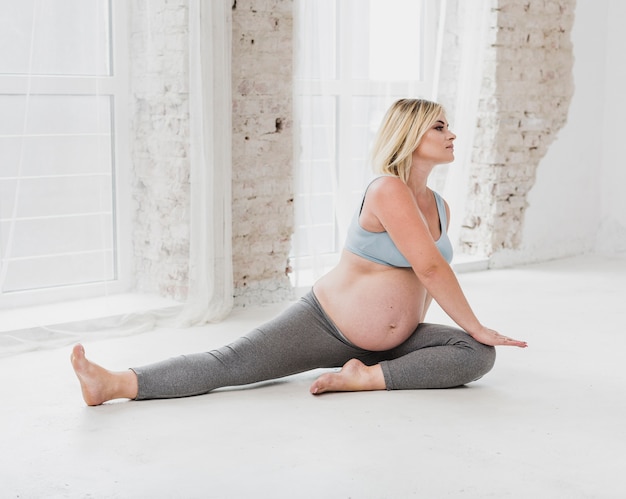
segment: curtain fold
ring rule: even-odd
[[[189,291],[185,305],[175,322],[181,325],[192,325],[221,320],[231,311],[233,305],[231,183],[231,136],[231,48],[232,18],[230,2],[223,0],[207,2],[200,0],[189,0],[190,72],[189,78],[190,94],[189,106],[190,120],[190,179],[191,193]]]
[[[462,223],[466,217],[470,170],[476,124],[476,119],[484,73],[486,37],[489,31],[490,3],[482,0],[448,0],[449,12],[444,20],[444,27],[447,36],[454,37],[458,42],[442,47],[442,51],[449,58],[459,60],[458,64],[440,75],[447,80],[441,84],[436,96],[446,107],[451,125],[458,138],[455,142],[455,163],[449,167],[444,165],[441,185],[441,193],[449,202],[451,213],[451,221],[449,235],[454,244],[458,245]],[[463,247],[458,247],[455,252],[455,261],[459,262],[463,257]]]

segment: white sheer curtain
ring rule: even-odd
[[[450,57],[452,51],[458,63],[454,71],[444,73],[447,80],[439,85],[438,95],[447,108],[453,131],[458,135],[455,144],[455,161],[452,165],[439,167],[441,173],[437,187],[442,195],[448,200],[451,212],[451,223],[448,235],[456,246],[462,223],[465,218],[469,181],[469,173],[471,164],[477,112],[483,80],[483,70],[485,54],[485,42],[489,28],[490,3],[483,0],[457,0],[449,3],[447,18],[443,21],[448,30],[447,35],[454,43],[450,48],[441,43],[441,58]],[[461,248],[455,249],[455,261],[457,265],[477,258],[464,256]]]
[[[1,2],[0,99],[6,114],[0,127],[0,355],[72,342],[81,339],[145,331],[156,326],[190,326],[223,319],[233,307],[231,231],[231,0],[150,1],[96,0],[25,0],[25,3]],[[183,48],[169,63],[176,72],[161,80],[159,71],[170,71],[162,56],[168,43],[168,34]],[[180,224],[170,228],[158,213],[177,211]],[[167,171],[169,150],[159,148],[172,143],[181,151]],[[129,125],[141,126],[145,142],[136,146]],[[131,54],[139,44],[150,57],[131,60]],[[129,75],[144,83],[139,96],[129,82]],[[133,123],[132,109],[140,111],[140,124]],[[168,108],[182,109],[180,116],[168,116]],[[177,24],[164,34],[166,20]],[[60,88],[70,75],[73,79],[69,87]],[[169,135],[149,137],[165,130]]]
[[[189,9],[190,37],[190,89],[191,169],[190,173],[191,193],[190,266],[189,294],[183,310],[177,319],[178,323],[190,325],[221,320],[231,311],[233,303],[232,254],[231,239],[232,232],[231,199],[231,45],[231,1],[214,1],[190,0]]]

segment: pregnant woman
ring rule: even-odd
[[[339,371],[322,374],[310,387],[311,392],[445,388],[459,386],[476,380],[491,370],[495,361],[495,345],[527,347],[525,342],[510,338],[484,326],[475,316],[450,266],[452,247],[447,234],[449,210],[445,201],[427,186],[428,177],[435,166],[453,162],[455,136],[450,130],[441,104],[419,99],[403,99],[394,103],[386,114],[374,144],[372,160],[377,177],[370,183],[354,216],[340,260],[336,267],[316,282],[310,292],[274,319],[220,349],[176,357],[153,364],[118,372],[110,371],[88,360],[81,344],[74,347],[71,361],[80,382],[84,400],[89,405],[98,405],[112,399],[127,398],[136,400],[183,397],[204,394],[221,387],[242,385],[281,377],[317,368],[342,367]],[[425,315],[433,298],[459,327],[424,323]]]

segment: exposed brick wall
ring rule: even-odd
[[[189,245],[189,168],[188,51],[187,0],[149,0],[130,2],[130,36],[131,150],[133,174],[132,197],[134,208],[133,231],[133,262],[135,269],[136,289],[183,301],[187,294]]]
[[[492,5],[488,41],[470,177],[470,190],[466,216],[461,234],[461,242],[466,252],[489,255],[501,249],[515,248],[519,246],[524,215],[527,205],[526,197],[535,180],[536,168],[561,127],[565,124],[569,105],[574,89],[572,76],[573,56],[570,35],[574,18],[575,0],[497,0],[492,0]]]
[[[233,55],[232,59],[233,109],[233,254],[235,305],[282,301],[292,296],[291,286],[287,274],[290,240],[293,230],[293,141],[292,118],[292,29],[292,0],[235,0],[233,4]]]
[[[292,68],[292,0],[237,0],[232,3],[233,34],[232,68],[233,100],[233,263],[236,306],[281,301],[291,297],[292,291],[287,274],[290,240],[293,229]],[[138,290],[184,301],[187,293],[189,245],[189,170],[188,47],[187,0],[136,0],[130,4],[132,155],[134,181],[132,191],[135,214],[133,224],[133,256]]]

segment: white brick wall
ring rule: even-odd
[[[233,259],[236,305],[282,301],[292,296],[287,274],[290,239],[293,230],[292,131],[292,0],[239,0],[233,4]],[[137,289],[183,300],[187,292],[189,243],[188,73],[187,0],[136,0],[131,3],[131,62],[132,122],[133,199],[135,210],[133,225],[133,249]]]
[[[237,0],[233,5],[233,254],[235,304],[241,306],[258,303],[282,301],[291,297],[292,292],[287,274],[290,240],[293,230],[293,196],[292,63],[292,0]]]
[[[573,23],[575,0],[527,0],[523,2],[512,0],[491,0],[492,4],[488,42],[470,176],[470,185],[466,216],[461,234],[461,242],[465,252],[489,255],[503,249],[517,248],[521,242],[522,226],[527,205],[526,198],[535,181],[536,168],[558,132],[566,122],[569,105],[574,89],[572,76],[573,56],[570,35]]]
[[[131,189],[135,211],[133,222],[133,257],[137,288],[144,292],[155,293],[176,299],[185,299],[187,292],[189,244],[189,173],[188,150],[189,129],[188,98],[188,54],[187,5],[185,0],[135,0],[130,5],[130,78],[132,127],[131,148],[134,181]]]

